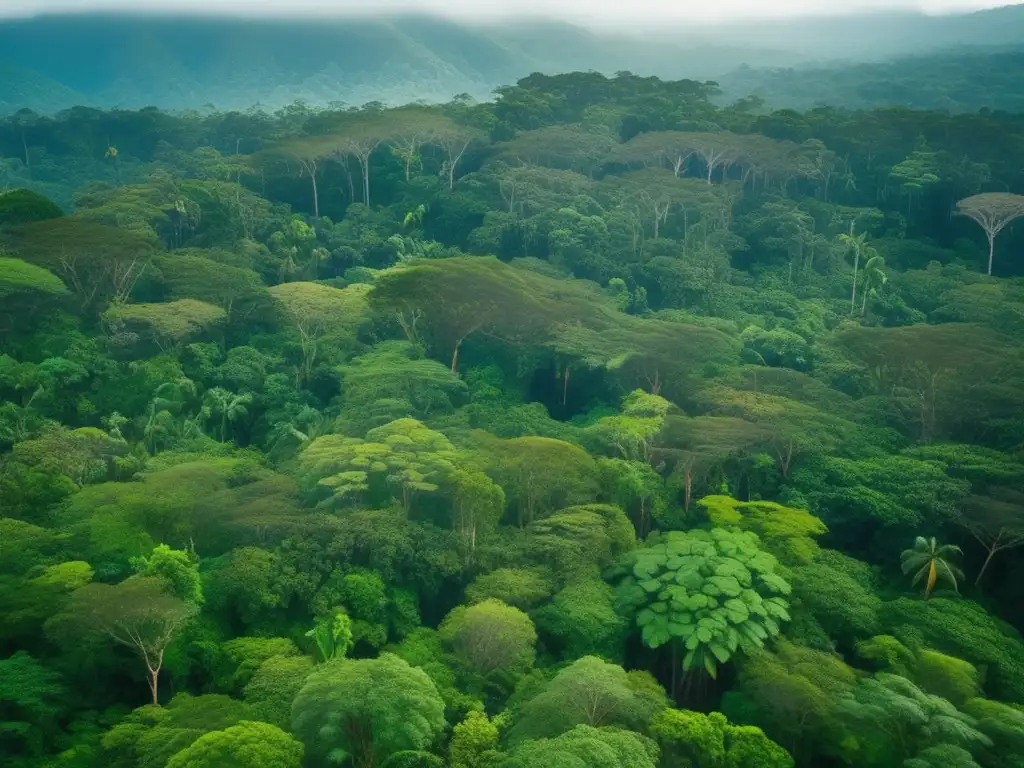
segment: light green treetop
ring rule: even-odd
[[[394,752],[426,749],[444,730],[444,704],[433,682],[423,670],[413,667],[397,656],[385,652],[379,658],[355,660],[337,658],[318,667],[308,678],[296,697],[292,709],[292,732],[305,742],[310,758],[336,763],[350,759],[356,768],[369,768],[384,763]]]
[[[717,675],[718,663],[727,663],[735,653],[762,647],[766,640],[779,634],[779,622],[789,621],[788,604],[784,597],[790,593],[789,583],[775,572],[777,562],[774,557],[761,549],[754,533],[716,529],[672,532],[652,538],[646,546],[628,553],[609,574],[618,584],[618,598],[623,608],[634,616],[646,645],[654,649],[673,641],[685,645],[684,670],[703,668],[712,676]]]
[[[658,740],[663,752],[663,758],[671,758],[696,768],[793,768],[794,762],[788,752],[768,738],[761,729],[751,726],[732,725],[720,711],[704,714],[686,710],[664,709],[651,725],[651,733]]]
[[[634,732],[611,728],[597,728],[585,725],[579,725],[571,730],[556,737],[525,742],[514,749],[501,765],[501,768],[588,768],[655,768],[657,764],[658,747],[651,739]]]
[[[415,419],[403,418],[369,431],[364,439],[335,434],[322,436],[310,442],[299,456],[300,467],[308,482],[328,490],[330,503],[336,504],[368,491],[375,477],[381,478],[392,487],[406,510],[410,508],[414,494],[418,492],[431,493],[437,491],[455,469],[457,458],[456,449],[443,434],[430,429]]]
[[[204,734],[189,746],[173,755],[167,763],[167,768],[300,768],[305,747],[300,742],[276,726],[266,723],[243,720],[229,728]]]

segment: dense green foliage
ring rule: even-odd
[[[0,196],[0,746],[4,768],[348,766],[352,768],[713,768],[1018,766],[1024,758],[1024,559],[1024,267],[1020,264],[1024,149],[1021,117],[889,110],[756,113],[745,105],[715,107],[710,84],[579,73],[529,77],[483,104],[462,98],[441,106],[194,113],[73,110],[53,118],[0,123],[0,148],[23,190]]]
[[[899,105],[908,107],[970,113],[985,110],[1018,113],[1024,110],[1024,96],[1017,85],[1017,77],[1024,60],[1024,51],[1016,47],[1007,49],[960,48],[922,55],[897,57],[883,62],[847,63],[828,66],[814,65],[769,69],[742,67],[718,78],[726,97],[739,98],[755,96],[775,108],[807,109],[829,105],[853,108],[870,108]]]

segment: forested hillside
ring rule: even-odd
[[[1019,86],[1024,73],[1024,49],[952,49],[936,54],[899,57],[882,62],[862,63],[841,63],[780,68],[743,67],[717,78],[728,100],[757,96],[774,108],[808,109],[824,105],[840,106],[857,109],[899,105],[913,108],[943,110],[954,112],[975,112],[984,109],[1018,113],[1024,110],[1024,97]]]
[[[901,109],[760,112],[750,101],[718,108],[713,83],[579,73],[525,78],[484,104],[463,97],[439,106],[192,113],[72,109],[50,118],[22,112],[0,123],[0,436],[0,764],[18,768],[291,768],[336,765],[357,768],[1011,768],[1024,764],[1024,340],[1024,116],[1002,113],[959,115]]]
[[[1013,85],[1020,77],[1019,59],[988,58],[1024,40],[1024,6],[1014,5],[982,12],[935,16],[900,10],[813,18],[749,19],[712,24],[685,17],[681,8],[653,27],[640,16],[611,27],[599,12],[583,26],[550,19],[511,18],[492,23],[418,14],[313,18],[250,18],[127,13],[45,15],[29,19],[7,18],[0,6],[0,116],[26,108],[45,115],[78,105],[126,110],[155,106],[165,110],[279,108],[300,100],[319,107],[339,101],[351,106],[373,101],[394,105],[416,101],[445,102],[458,92],[488,100],[493,89],[536,72],[597,71],[609,76],[623,70],[663,78],[721,79],[735,99],[762,91],[774,106],[812,107],[821,102],[846,107],[899,105],[971,111],[983,108],[1018,110],[1019,100]],[[878,67],[850,66],[871,61]],[[960,49],[975,49],[966,58]]]
[[[552,20],[517,21],[488,25],[420,15],[323,19],[253,19],[85,14],[0,21],[0,116],[26,107],[45,114],[78,105],[132,109],[154,106],[171,110],[197,109],[211,104],[221,109],[245,109],[257,103],[274,110],[300,99],[320,107],[336,101],[356,105],[375,100],[392,105],[416,101],[444,102],[460,92],[485,100],[493,89],[534,72],[600,71],[610,75],[624,69],[666,77],[713,77],[744,62],[780,66],[801,60],[770,43],[737,44],[726,39],[698,40],[691,35],[650,35],[631,30],[596,31]]]

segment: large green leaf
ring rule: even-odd
[[[708,642],[708,647],[717,659],[723,664],[728,662],[731,656],[730,650],[717,642]]]
[[[734,624],[738,624],[748,620],[750,615],[747,605],[741,600],[737,599],[730,599],[724,603],[723,608],[730,622]]]

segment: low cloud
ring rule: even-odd
[[[514,3],[491,0],[0,0],[0,16],[23,17],[49,13],[104,11],[126,11],[134,13],[213,14],[256,16],[318,16],[367,15],[394,12],[424,12],[463,19],[492,20],[521,17],[552,18],[600,25],[608,23],[644,25],[663,22],[739,20],[761,17],[788,17],[804,15],[830,15],[857,12],[903,9],[939,13],[974,10],[1024,2],[1019,0],[855,0],[851,3],[834,0],[718,0],[713,3],[690,3],[677,0],[521,0]]]

